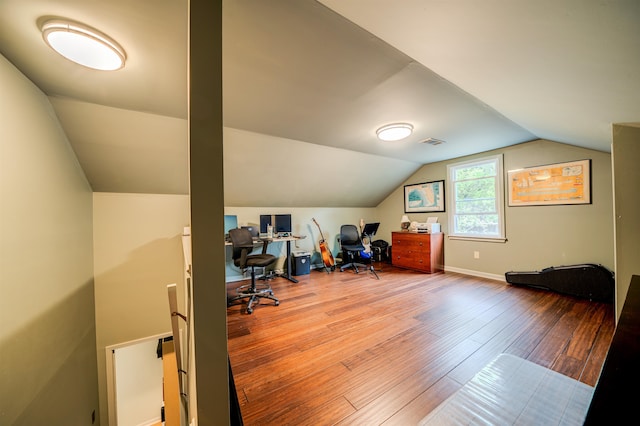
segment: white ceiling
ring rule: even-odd
[[[223,0],[223,78],[226,205],[244,206],[375,206],[423,164],[542,138],[609,152],[612,122],[640,122],[640,2],[603,0],[496,0],[490,1],[392,0]],[[0,52],[48,95],[95,192],[187,193],[187,0],[130,1],[44,0],[0,0]],[[123,45],[128,57],[125,68],[112,73],[89,70],[66,61],[43,44],[37,21],[45,16],[66,17],[96,27]],[[402,142],[384,143],[375,139],[375,128],[399,120],[414,124],[415,134]],[[447,142],[437,146],[419,143],[430,136]],[[268,197],[254,189],[256,181],[270,193]]]
[[[637,0],[543,0],[433,1],[411,0],[392,1],[376,0],[320,0],[325,4],[470,94],[538,137],[605,151],[610,151],[611,123],[639,121],[640,117],[640,4]]]

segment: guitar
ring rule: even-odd
[[[315,223],[319,230],[321,238],[319,242],[319,245],[325,267],[333,270],[335,267],[335,261],[326,241],[325,240],[322,232],[320,227],[315,218],[312,218],[313,222]]]

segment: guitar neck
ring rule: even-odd
[[[317,223],[315,219],[313,219],[314,222],[318,228],[321,236],[321,240],[325,240],[319,224]]]

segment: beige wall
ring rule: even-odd
[[[502,149],[467,157],[425,165],[404,183],[407,184],[438,180],[448,181],[446,166],[450,163],[497,153],[504,153],[504,171],[523,167],[585,159],[592,159],[592,205],[506,207],[505,215],[507,243],[501,243],[466,241],[445,239],[445,266],[447,270],[464,272],[501,279],[506,271],[530,271],[552,266],[592,263],[600,264],[614,270],[612,188],[611,154],[544,140],[538,140]],[[383,223],[381,236],[389,241],[391,231],[399,229],[400,218],[403,213],[403,188],[401,185],[378,208],[378,215]],[[409,215],[411,220],[424,221],[427,216],[437,216],[442,224],[443,233],[448,234],[448,221],[446,213]],[[451,188],[447,185],[445,196],[450,201]],[[480,251],[480,259],[474,259],[473,251]]]
[[[640,275],[640,200],[638,196],[638,190],[640,186],[640,168],[638,164],[640,160],[640,124],[622,124],[613,126],[613,162],[615,186],[615,226],[616,248],[616,314],[619,319],[632,275]]]
[[[91,190],[46,96],[7,61],[0,55],[0,188],[0,369],[0,424],[79,424],[90,425],[93,411],[98,409],[92,258],[92,199]]]
[[[93,197],[95,296],[96,336],[100,393],[100,409],[102,424],[107,424],[107,405],[105,359],[105,347],[165,333],[171,333],[170,315],[166,285],[173,283],[178,284],[178,295],[182,294],[184,279],[184,267],[182,245],[183,227],[189,225],[189,197],[184,195],[94,193]]]

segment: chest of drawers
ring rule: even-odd
[[[392,260],[392,264],[399,267],[406,268],[428,273],[440,272],[444,270],[443,233],[432,233],[392,232],[392,242],[391,246]]]

